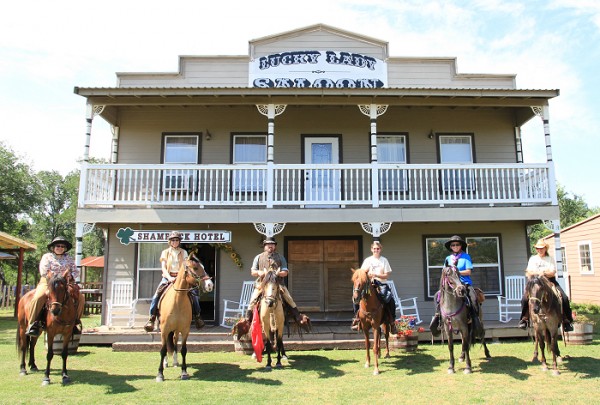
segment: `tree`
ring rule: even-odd
[[[561,185],[557,185],[557,193],[560,216],[560,228],[562,229],[581,221],[590,216],[600,212],[600,208],[589,208],[587,204],[581,196],[575,194],[571,197],[568,191]],[[528,229],[528,233],[530,241],[530,249],[532,253],[536,251],[533,246],[539,238],[540,239],[553,233],[542,223],[531,225]]]

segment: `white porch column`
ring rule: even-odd
[[[388,105],[381,105],[371,104],[369,105],[358,105],[359,109],[362,113],[370,118],[370,147],[371,153],[372,175],[371,189],[372,199],[372,206],[375,208],[379,206],[379,171],[377,165],[378,161],[377,140],[377,117],[384,114],[387,111]]]
[[[283,105],[267,104],[269,105],[256,105],[259,112],[263,115],[267,116],[268,120],[267,143],[267,168],[266,187],[267,191],[266,204],[267,208],[273,208],[274,178],[274,125],[275,117],[283,113],[287,106]]]
[[[517,157],[517,163],[523,163],[522,139],[521,134],[521,129],[520,127],[516,127],[514,128],[515,134],[515,138]]]
[[[118,161],[118,145],[119,139],[120,127],[111,125],[112,138],[111,153],[111,163],[116,164]]]

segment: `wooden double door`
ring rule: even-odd
[[[351,268],[359,267],[359,237],[351,239],[288,239],[287,250],[287,258],[290,271],[288,278],[288,287],[296,303],[301,311],[321,312],[352,311],[352,298]]]

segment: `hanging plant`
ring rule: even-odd
[[[243,270],[243,263],[240,255],[235,250],[233,246],[229,244],[209,244],[218,250],[222,250],[229,254],[229,257],[238,268],[239,270]]]

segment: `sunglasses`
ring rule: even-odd
[[[60,245],[58,244],[53,246],[56,248],[61,248],[66,249],[67,246],[65,245]]]
[[[461,244],[457,243],[452,243],[454,244],[450,244],[450,247],[462,246]]]

